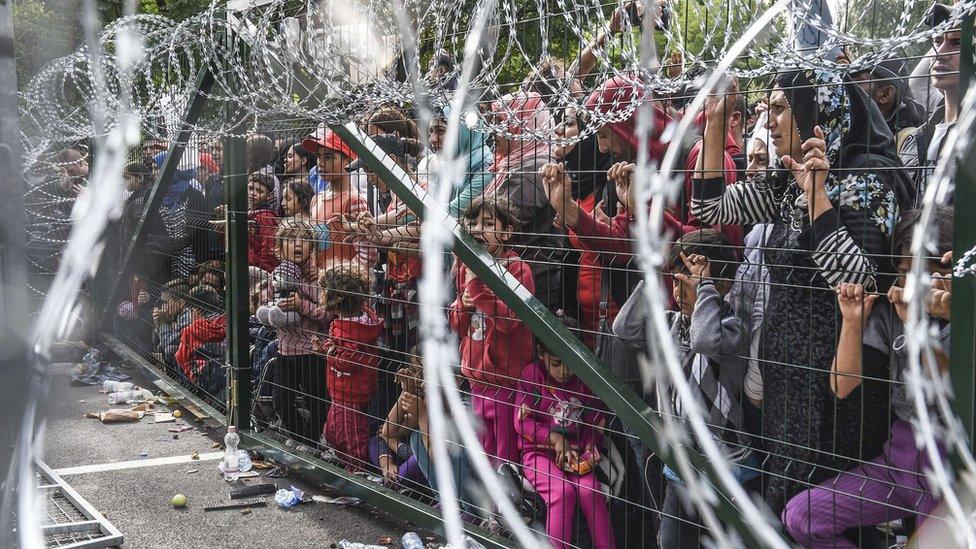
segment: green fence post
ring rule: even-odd
[[[631,389],[618,379],[598,357],[563,325],[561,321],[524,288],[504,267],[498,264],[468,233],[455,229],[453,253],[469,268],[532,330],[533,334],[558,355],[574,372],[641,440],[645,445],[674,467],[669,448],[661,443],[658,434],[663,428],[662,419]],[[363,132],[353,123],[330,126],[364,161],[370,170],[386,183],[395,194],[414,212],[422,218],[425,214],[425,202],[429,203],[426,191],[412,182],[404,171],[398,166]],[[716,490],[719,496],[716,506],[716,514],[741,535],[745,544],[751,548],[765,545],[755,535],[748,523],[750,517],[743,517],[732,501],[720,490]],[[690,453],[689,458],[696,470],[700,471],[717,487],[718,483],[711,465],[697,453]],[[456,221],[449,216],[444,221],[456,225]]]
[[[976,420],[976,348],[976,281],[972,275],[963,277],[954,277],[952,284],[952,325],[950,373],[954,397],[952,401],[953,408],[970,440],[974,440]],[[969,149],[958,162],[955,179],[953,243],[954,259],[958,261],[966,251],[976,245],[976,165],[976,150],[971,143]],[[960,54],[960,97],[964,97],[974,81],[974,20],[971,16],[963,22],[961,35],[963,39]]]

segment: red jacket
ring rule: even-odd
[[[275,236],[278,224],[277,217],[271,209],[262,208],[248,213],[248,265],[256,266],[268,272],[273,271],[280,262],[275,254]]]
[[[379,348],[375,345],[385,322],[370,309],[366,309],[362,316],[354,318],[334,318],[330,325],[327,358],[327,385],[330,396],[334,402],[350,404],[364,404],[370,401],[376,393],[378,384],[378,370],[380,361]]]
[[[449,317],[451,326],[461,339],[461,356],[462,374],[474,383],[513,388],[517,385],[522,369],[533,360],[535,353],[533,336],[530,330],[504,302],[500,299],[479,279],[471,279],[465,288],[464,283],[468,270],[465,265],[459,264],[456,283],[458,297],[450,307]],[[513,252],[509,251],[506,256],[508,262],[506,268],[530,293],[536,292],[530,267]],[[466,289],[474,304],[474,310],[465,310],[461,298]]]
[[[217,342],[222,342],[226,335],[226,316],[222,314],[211,318],[197,318],[186,327],[181,334],[179,347],[175,355],[175,359],[183,372],[191,381],[195,381],[198,375],[203,369],[207,362],[205,358],[195,356],[197,351],[206,343]]]

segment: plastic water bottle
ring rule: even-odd
[[[225,447],[223,461],[223,471],[225,475],[239,472],[239,448],[240,438],[237,432],[236,426],[229,426],[226,433],[224,440]]]
[[[103,381],[103,390],[106,392],[111,393],[134,390],[135,386],[132,382],[116,381]]]
[[[109,395],[109,400],[110,404],[123,404],[131,402],[144,401],[152,400],[153,396],[151,392],[145,389],[135,389],[116,392]]]
[[[337,545],[337,549],[387,549],[387,546],[383,545],[366,544],[359,542],[352,542],[348,540],[344,539],[339,541]]]
[[[401,539],[401,549],[425,549],[425,544],[418,534],[414,532],[406,532]]]

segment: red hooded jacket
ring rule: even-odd
[[[384,321],[372,309],[365,309],[363,316],[352,318],[334,318],[330,325],[327,345],[327,387],[332,400],[339,403],[359,405],[369,402],[376,393],[378,384],[379,348],[375,345],[382,330]]]
[[[275,234],[277,230],[277,217],[271,209],[262,208],[248,213],[248,264],[259,267],[268,272],[273,271],[280,263],[275,254]]]
[[[197,318],[186,327],[181,334],[179,347],[175,355],[175,359],[183,372],[190,381],[196,381],[198,375],[205,367],[207,359],[196,356],[198,350],[207,343],[224,341],[226,334],[226,316],[222,314],[211,318]]]
[[[465,285],[468,269],[465,265],[459,263],[456,284],[458,297],[451,305],[449,315],[451,327],[461,339],[461,356],[462,374],[470,380],[473,385],[480,382],[484,387],[493,386],[513,388],[517,385],[523,368],[534,359],[535,352],[532,332],[503,301],[496,296],[480,279],[474,278]],[[536,291],[530,266],[510,250],[506,255],[507,263],[506,268],[531,294]],[[474,304],[474,310],[466,310],[462,303],[462,296],[466,289]]]

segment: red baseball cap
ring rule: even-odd
[[[211,154],[204,152],[200,152],[198,156],[199,165],[205,167],[213,172],[219,172],[220,168],[214,160]]]
[[[320,148],[324,147],[341,153],[352,160],[358,157],[345,142],[340,139],[331,129],[325,129],[323,133],[317,132],[302,141],[302,148],[316,155]]]

